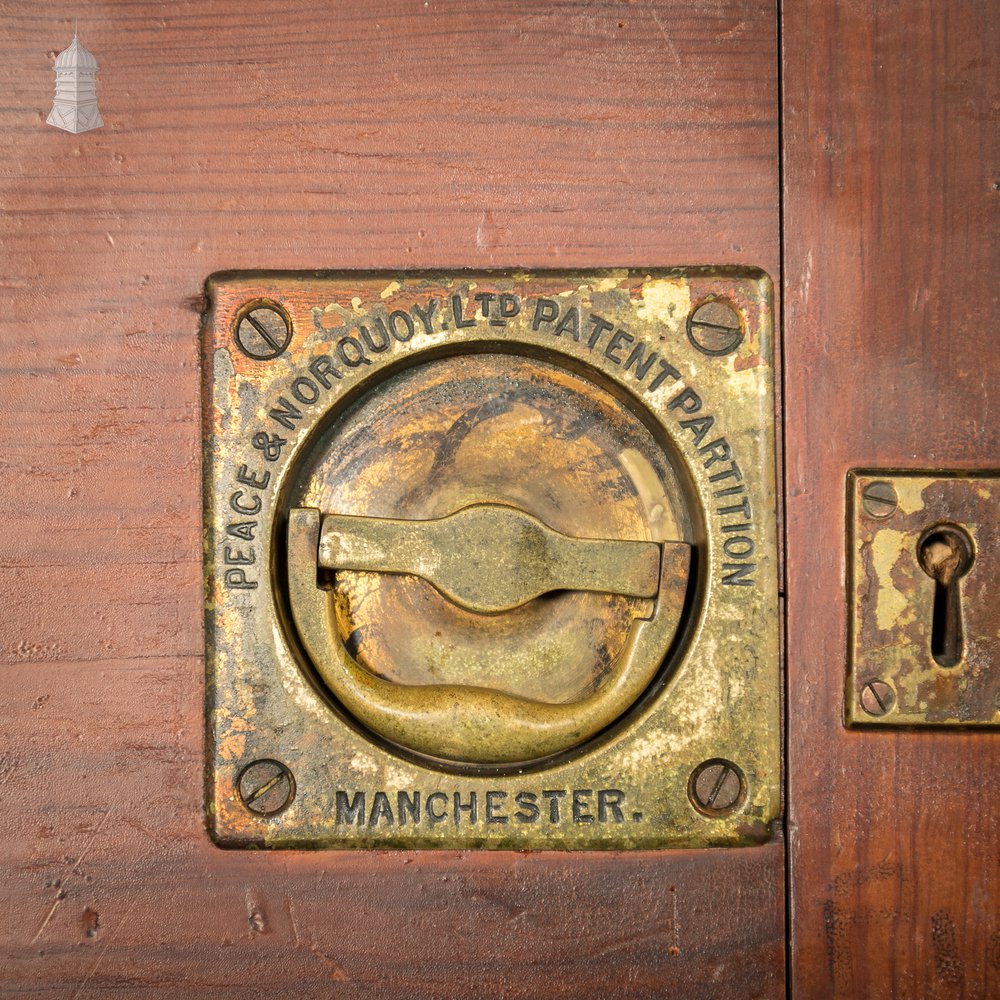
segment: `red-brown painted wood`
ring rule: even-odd
[[[1000,7],[990,0],[832,3],[806,0],[785,5],[783,22],[788,648],[788,771],[793,995],[797,998],[983,998],[1000,996],[1000,735],[967,733],[846,731],[841,723],[846,656],[845,477],[849,468],[996,468],[1000,459],[997,417],[1000,133],[997,128]]]
[[[0,858],[0,988],[36,996],[405,997],[779,997],[784,989],[783,849],[619,855],[225,853],[210,845],[202,823],[203,690],[197,302],[205,276],[222,268],[577,266],[748,263],[776,273],[778,253],[776,33],[774,5],[753,0],[660,0],[650,3],[268,3],[8,4],[0,15],[0,236],[2,372],[0,699]],[[97,56],[104,129],[76,137],[44,125],[53,93],[52,55],[68,43],[78,14],[81,39]]]

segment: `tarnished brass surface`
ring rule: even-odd
[[[488,614],[511,610],[554,590],[573,590],[603,592],[650,598],[656,595],[659,584],[660,545],[649,542],[573,538],[560,533],[523,511],[491,503],[468,506],[444,517],[425,521],[409,521],[328,514],[322,518],[318,565],[331,570],[362,570],[419,576],[432,584],[447,598],[467,610]]]
[[[995,475],[930,472],[882,472],[865,470],[850,473],[849,593],[851,597],[850,655],[846,699],[846,720],[851,726],[1000,726],[1000,528],[1000,478]]]
[[[668,847],[757,843],[768,837],[780,803],[773,384],[769,281],[758,273],[681,269],[654,273],[394,275],[230,274],[211,278],[205,349],[205,473],[210,827],[219,843],[306,846]],[[255,760],[278,761],[289,769],[295,795],[279,812],[253,812],[239,795],[238,776]],[[234,327],[250,303],[273,302],[292,325],[290,343],[268,359],[240,344]],[[686,328],[693,310],[712,301],[729,303],[744,333],[728,354],[708,354]],[[689,796],[692,771],[710,760],[731,761],[746,789],[722,810],[699,809]]]
[[[316,442],[298,480],[296,503],[342,514],[419,521],[437,519],[474,504],[493,503],[525,510],[564,535],[584,539],[664,541],[692,537],[681,483],[667,454],[638,416],[593,381],[536,358],[490,352],[447,356],[420,364],[375,385]],[[472,615],[418,577],[368,572],[342,572],[332,592],[341,637],[368,670],[402,684],[476,684],[546,701],[576,701],[592,692],[623,649],[636,616],[648,617],[648,602],[617,594],[564,590],[497,616]]]
[[[397,745],[444,760],[488,764],[514,763],[543,758],[575,746],[612,724],[649,686],[667,653],[681,617],[688,582],[689,546],[679,542],[651,548],[660,566],[647,576],[660,582],[660,595],[645,620],[638,619],[626,646],[595,693],[577,702],[558,704],[527,699],[498,689],[455,684],[401,685],[385,681],[358,665],[339,641],[332,609],[316,576],[316,552],[323,549],[319,512],[304,507],[291,510],[288,537],[290,600],[293,616],[314,666],[340,703],[373,731]],[[479,566],[478,575],[497,575],[497,567]],[[592,540],[589,545],[637,545],[646,550],[644,543],[604,543]],[[463,523],[460,513],[442,521]]]

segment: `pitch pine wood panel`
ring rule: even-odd
[[[996,336],[1000,154],[996,54],[1000,47],[1000,8],[993,2],[942,4],[921,0],[840,4],[810,1],[786,5],[783,18],[785,303],[788,640],[788,769],[793,995],[803,998],[984,998],[1000,995],[1000,812],[997,808],[1000,739],[996,734],[848,731],[841,724],[846,657],[845,476],[850,467],[996,468],[1000,454],[996,408],[998,352]]]
[[[778,273],[777,60],[774,5],[740,0],[627,3],[352,3],[18,3],[0,13],[0,132],[2,450],[0,672],[0,778],[4,807],[0,838],[0,989],[47,997],[287,996],[395,997],[577,997],[599,987],[604,997],[778,997],[784,990],[783,844],[741,851],[615,855],[224,852],[209,844],[202,821],[203,700],[198,319],[203,278],[221,268],[559,267],[719,262],[753,264]],[[44,125],[53,93],[52,56],[69,42],[77,14],[82,41],[97,55],[103,129],[75,137]]]

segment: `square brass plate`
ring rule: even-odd
[[[223,273],[208,279],[210,306],[204,329],[204,464],[207,687],[207,814],[213,839],[225,846],[593,849],[734,846],[766,841],[779,814],[779,682],[773,342],[770,280],[760,272],[727,268],[575,273]],[[412,435],[367,488],[371,506],[326,512],[384,518],[385,497],[426,457],[429,489],[447,488],[456,437],[496,412],[531,440],[547,442],[516,483],[504,480],[504,454],[476,472],[490,498],[525,495],[550,504],[553,525],[568,507],[557,491],[565,478],[621,498],[600,508],[612,520],[638,502],[650,470],[630,447],[599,451],[550,472],[545,463],[582,446],[581,429],[543,401],[533,408],[507,396],[583,385],[609,416],[586,429],[597,441],[620,418],[667,456],[671,530],[692,553],[683,620],[653,682],[618,721],[561,753],[504,767],[427,758],[362,725],[326,684],[298,636],[285,563],[293,507],[322,507],[303,470],[307,455],[325,454],[338,470],[338,497],[355,497],[352,465],[341,469],[340,428],[354,427],[345,445],[369,462],[365,435],[380,433],[360,418],[373,387],[409,386],[436,363],[490,374],[481,402],[441,433],[433,429],[452,402],[448,381],[438,381]],[[528,701],[561,703],[570,697],[554,681],[566,664],[540,655],[523,663]],[[414,622],[412,643],[396,643],[400,656],[451,648],[439,629],[423,636],[420,615],[399,606],[399,621]],[[398,586],[428,602],[441,601],[428,583],[361,573],[354,594]],[[367,633],[346,628],[329,640],[359,677]],[[547,635],[526,628],[505,633],[502,641],[542,649]],[[391,630],[397,613],[383,605],[370,627]],[[580,515],[575,534],[594,538],[607,534]],[[663,505],[643,501],[651,523],[663,524]],[[558,594],[543,599],[542,612],[579,598]],[[593,622],[587,617],[568,641],[584,641]],[[514,612],[534,622],[537,600]],[[318,569],[308,586],[330,587]],[[380,419],[397,419],[392,406],[382,406]],[[441,671],[455,667],[442,653]]]
[[[993,474],[860,470],[849,473],[848,591],[850,599],[850,650],[845,712],[848,725],[984,727],[1000,725],[1000,501],[1000,478]],[[954,581],[957,619],[946,623],[946,597],[921,564],[920,549],[943,531],[968,540],[967,560]],[[955,629],[953,650],[935,649],[935,630]]]

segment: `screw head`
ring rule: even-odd
[[[695,347],[704,354],[712,356],[721,356],[733,353],[743,340],[743,330],[739,315],[733,307],[723,300],[713,299],[698,305],[688,318],[687,325],[688,338]]]
[[[295,795],[295,784],[293,776],[287,766],[277,760],[269,759],[262,759],[253,762],[246,766],[239,775],[237,785],[240,797],[245,807],[250,811],[262,816],[272,816],[282,811],[290,805]]]
[[[862,492],[862,507],[866,514],[873,518],[882,519],[889,517],[896,511],[898,504],[898,497],[894,486],[886,481],[875,481],[866,485]]]
[[[291,340],[291,319],[281,306],[268,300],[256,300],[243,306],[237,314],[234,324],[234,339],[240,350],[247,356],[255,360],[272,360],[284,352]]]
[[[703,814],[713,817],[720,817],[732,813],[743,803],[746,793],[746,783],[742,772],[733,762],[720,758],[703,761],[693,771],[689,780],[689,796],[693,805]]]
[[[862,709],[868,714],[874,717],[881,717],[887,714],[895,703],[895,693],[891,686],[882,680],[876,680],[867,684],[861,693],[860,702]]]

